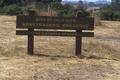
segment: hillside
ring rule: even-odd
[[[27,36],[16,36],[15,34],[16,26],[15,28],[16,22],[16,17],[14,16],[0,16],[0,67],[0,80],[119,80],[120,78],[120,22],[108,21],[102,21],[102,25],[100,26],[95,26],[95,37],[93,38],[83,38],[82,54],[86,56],[84,56],[80,59],[76,57],[75,56],[75,38],[67,37],[46,37],[42,36],[38,37],[39,36],[35,37],[35,49],[34,51],[36,55],[32,56],[28,56],[26,52],[27,48]]]

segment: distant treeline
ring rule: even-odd
[[[63,0],[0,0],[0,6],[4,6],[14,4],[24,4],[22,5],[29,4],[35,2],[41,2],[45,3],[56,2],[61,2]]]
[[[46,10],[46,12],[50,9],[54,11],[52,12],[54,12],[59,16],[73,16],[74,14],[74,10],[73,6],[69,5],[68,4],[63,6],[61,3],[62,0],[0,0],[0,14],[8,15],[12,15],[25,14],[29,11],[27,10],[33,10],[41,12],[45,12]]]
[[[68,4],[64,5],[61,4],[61,1],[63,0],[0,0],[0,14],[7,15],[11,15],[26,14],[29,10],[33,10],[41,12],[48,12],[49,8],[50,9],[59,16],[75,16],[75,11],[74,7]],[[115,20],[120,21],[120,4],[117,3],[115,4],[116,3],[102,7],[99,13],[98,13],[99,15],[98,16],[103,20]],[[85,11],[84,8],[81,8],[81,10]]]
[[[50,9],[52,12],[53,13],[55,13],[55,15],[60,16],[75,16],[76,14],[76,10],[72,5],[68,4],[62,5],[61,2],[63,0],[0,0],[0,14],[11,15],[25,14],[30,10],[34,10],[40,12],[48,12],[48,14]],[[86,16],[89,16],[89,13],[85,11],[85,10],[80,7],[81,11],[83,11]],[[51,12],[50,13],[51,15]]]

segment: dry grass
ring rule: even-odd
[[[79,59],[74,56],[75,51],[75,38],[65,37],[35,37],[35,49],[34,51],[36,55],[34,56],[29,56],[26,54],[27,46],[27,37],[25,36],[16,36],[15,33],[16,28],[15,27],[15,23],[16,19],[13,15],[13,17],[7,16],[0,16],[0,80],[119,80],[120,78],[120,22],[106,21],[102,21],[102,26],[96,26],[95,31],[95,37],[93,38],[83,38],[83,42],[82,53],[87,57],[83,57],[83,59]]]

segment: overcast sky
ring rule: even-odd
[[[62,0],[65,1],[80,1],[78,0]],[[88,1],[91,1],[94,2],[99,0],[85,0]],[[106,1],[110,1],[112,0],[108,0]],[[84,1],[84,0],[83,0],[83,1]]]

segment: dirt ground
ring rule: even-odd
[[[34,56],[31,56],[27,55],[27,36],[17,36],[15,35],[16,25],[16,17],[14,16],[0,16],[0,80],[120,80],[120,22],[108,21],[102,21],[102,25],[100,26],[95,26],[95,37],[89,38],[83,38],[82,52],[84,56],[80,58],[75,57],[75,38],[73,37],[49,37],[39,36],[35,37]]]

